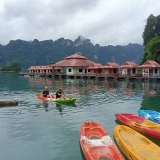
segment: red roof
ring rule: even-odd
[[[123,64],[124,65],[119,66],[119,68],[138,68],[138,65],[134,62],[131,61],[131,62],[128,61]]]
[[[156,62],[152,60],[149,60],[147,61],[138,67],[141,68],[160,68],[160,65]]]
[[[117,63],[113,62],[109,62],[105,64],[106,65],[102,67],[104,68],[119,68],[119,65]]]
[[[87,67],[91,66],[94,62],[93,62],[89,60],[85,57],[80,55],[77,53],[75,54],[74,54],[65,58],[65,59],[56,63],[55,62],[55,66],[62,67]]]
[[[101,69],[103,66],[101,64],[97,63],[93,63],[90,67],[87,68],[90,69]]]
[[[86,59],[87,61],[87,58],[85,57],[80,55],[80,53],[76,53],[72,55],[65,58],[66,59]]]
[[[31,67],[27,70],[39,70],[50,69],[54,69],[50,66],[29,66]]]

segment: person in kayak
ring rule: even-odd
[[[54,95],[50,95],[49,92],[47,85],[44,89],[43,93],[41,94],[45,97],[50,98],[54,98]]]
[[[56,99],[59,98],[66,99],[66,96],[65,98],[64,93],[61,87],[56,93]]]
[[[49,97],[49,91],[47,85],[44,89],[43,93],[42,93],[44,97]]]

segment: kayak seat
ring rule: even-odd
[[[106,157],[100,157],[99,160],[112,160],[110,158]]]
[[[91,139],[100,139],[96,136],[92,136]]]
[[[112,139],[108,136],[103,136],[100,140],[99,138],[95,136],[94,138],[95,138],[95,137],[99,139],[88,139],[86,136],[83,136],[83,140],[84,140],[89,144],[95,146],[104,146],[110,143],[112,143]]]
[[[110,136],[103,136],[101,139],[102,143],[105,145],[107,145],[113,143],[112,138],[111,140]]]
[[[160,119],[160,116],[156,116],[158,117],[155,117],[155,119]]]
[[[146,120],[147,119],[151,117],[151,115],[147,114],[145,116]]]

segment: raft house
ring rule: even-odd
[[[139,66],[134,62],[132,61],[126,61],[124,64],[120,65],[114,62],[109,62],[104,65],[104,66],[98,63],[89,60],[85,57],[80,54],[82,53],[76,53],[72,55],[71,55],[56,63],[48,65],[49,66],[30,66],[28,70],[29,70],[29,76],[37,76],[55,78],[53,77],[67,78],[90,79],[94,78],[101,79],[130,79],[151,80],[160,80],[160,64],[152,60],[148,60],[143,64]]]

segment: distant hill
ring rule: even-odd
[[[143,56],[144,52],[143,46],[138,44],[131,44],[131,43],[125,46],[119,46],[121,45],[113,46],[112,45],[106,46],[100,46],[99,44],[93,45],[93,43],[91,43],[90,39],[86,39],[81,36],[80,36],[74,41],[67,39],[61,38],[55,41],[51,40],[39,41],[36,38],[32,41],[26,41],[18,39],[19,40],[11,40],[6,46],[0,45],[0,66],[4,65],[11,62],[11,61],[16,60],[20,61],[23,70],[27,70],[30,66],[39,65],[47,65],[51,63],[55,63],[59,61],[64,59],[65,57],[73,54],[77,52],[81,52],[83,56],[87,57],[90,60],[101,64],[104,65],[108,62],[115,62],[119,64],[120,65],[124,63],[126,61],[133,61],[138,64],[139,64]]]

